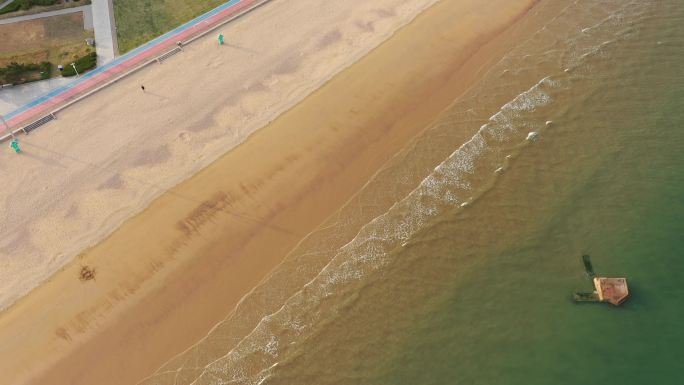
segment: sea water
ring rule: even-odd
[[[684,4],[680,1],[544,0],[509,34],[522,36],[477,85],[444,112],[439,119],[377,175],[339,214],[302,242],[272,276],[245,299],[234,312],[193,348],[175,358],[144,383],[257,384],[681,384],[684,365]],[[624,305],[572,303],[572,292],[592,290],[580,256],[590,254],[598,275],[628,278],[631,295]]]

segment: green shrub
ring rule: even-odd
[[[30,0],[14,0],[18,2],[19,2],[21,10],[28,10],[32,5]]]
[[[14,62],[12,62],[4,68],[3,67],[2,73],[4,80],[3,82],[6,83],[16,84],[20,81],[23,74],[26,70],[25,65]]]
[[[25,77],[31,73],[31,72],[40,71],[40,79],[48,79],[50,77],[52,65],[50,62],[42,62],[39,64],[32,63],[26,64],[21,64],[13,62],[4,68],[0,68],[0,83],[4,84],[8,83],[15,84],[19,84],[32,81],[39,79],[33,78],[28,79]]]
[[[97,63],[97,56],[95,52],[88,53],[89,54],[78,59],[74,62],[79,74],[81,74],[86,71],[95,67]],[[67,77],[76,75],[76,72],[71,64],[73,63],[68,63],[64,64],[63,63],[64,69],[62,72],[62,76]]]
[[[42,62],[39,66],[39,70],[41,71],[41,78],[42,80],[51,78],[52,67],[52,63],[45,61],[46,62]]]
[[[30,5],[35,5],[46,6],[53,5],[58,3],[58,0],[27,0],[32,4]]]

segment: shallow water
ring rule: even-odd
[[[679,384],[678,372],[684,368],[684,332],[679,325],[684,316],[684,238],[684,83],[684,5],[679,1],[543,1],[511,33],[512,38],[534,25],[537,32],[517,43],[477,86],[451,106],[438,121],[370,182],[338,215],[300,244],[273,276],[249,296],[206,339],[170,363],[146,383],[393,384],[575,384],[580,383]],[[632,297],[619,309],[606,304],[573,304],[571,291],[590,288],[579,256],[590,253],[600,275],[628,277]],[[537,140],[526,140],[530,132],[538,133]]]

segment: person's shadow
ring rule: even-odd
[[[30,159],[36,160],[41,162],[48,166],[56,166],[61,168],[65,168],[67,167],[56,159],[44,157],[35,153],[31,152],[27,152],[26,149],[21,149],[23,150],[19,153],[17,155],[26,157]]]
[[[238,50],[252,54],[259,54],[259,52],[251,49],[236,45],[228,43],[229,42],[224,42],[223,46],[224,46]]]
[[[166,96],[155,93],[150,91],[146,89],[144,92],[145,92],[145,94],[151,95],[160,99],[165,100],[170,100],[170,98]]]

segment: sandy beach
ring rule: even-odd
[[[493,1],[486,5],[470,0],[442,1],[423,12],[434,0],[321,3],[282,0],[274,2],[221,29],[227,37],[227,46],[218,48],[212,35],[202,39],[162,65],[149,67],[61,113],[58,119],[22,140],[26,155],[0,154],[0,174],[8,181],[0,192],[3,204],[0,252],[2,271],[0,306],[8,307],[0,316],[0,384],[125,384],[139,381],[201,337],[276,266],[298,242],[344,204],[376,172],[484,72],[502,50],[495,39],[531,7],[532,1]],[[78,275],[83,265],[95,269],[95,280],[81,282]]]

